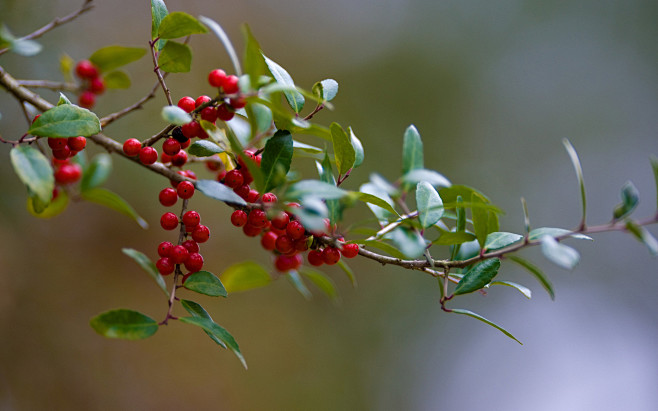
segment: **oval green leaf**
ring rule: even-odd
[[[534,229],[530,232],[528,237],[530,241],[540,240],[543,236],[547,235],[555,238],[560,237],[567,236],[573,238],[593,241],[593,239],[586,235],[577,233],[573,233],[572,231],[560,228],[543,227]]]
[[[331,101],[336,95],[338,91],[338,84],[335,80],[331,79],[327,79],[315,83],[312,88],[313,93],[319,100],[324,101]]]
[[[629,215],[637,206],[639,202],[639,193],[637,189],[631,181],[627,181],[622,187],[621,194],[622,199],[622,203],[616,206],[613,212],[613,218],[617,220]]]
[[[66,192],[62,190],[58,193],[57,197],[48,203],[44,203],[36,196],[30,196],[27,200],[27,209],[33,216],[46,219],[54,217],[62,213],[67,207],[69,202],[69,198]]]
[[[422,181],[417,184],[416,193],[416,202],[419,215],[418,216],[418,220],[422,228],[427,228],[437,223],[442,218],[444,211],[442,200],[438,193],[430,183]]]
[[[206,331],[217,337],[219,339],[237,356],[245,368],[246,370],[247,366],[246,362],[240,351],[238,344],[230,333],[222,327],[217,324],[213,321],[207,318],[195,317],[182,317],[178,319],[184,323],[195,325],[202,328]]]
[[[199,271],[189,276],[183,285],[187,289],[202,294],[215,297],[220,296],[225,297],[227,296],[227,292],[222,283],[215,275],[207,271]]]
[[[189,72],[191,68],[192,54],[190,48],[186,45],[172,41],[168,41],[165,45],[160,53],[158,61],[159,68],[165,72],[174,73]]]
[[[552,300],[555,300],[555,295],[554,290],[551,282],[540,269],[533,264],[526,260],[520,257],[516,256],[508,256],[507,258],[512,261],[520,265],[533,275],[540,283],[547,292]]]
[[[225,151],[218,145],[210,141],[206,140],[200,140],[195,142],[190,146],[188,150],[188,154],[194,155],[200,157],[209,157],[221,153]]]
[[[394,245],[398,248],[400,252],[408,258],[413,259],[420,257],[424,253],[427,246],[426,241],[419,233],[414,230],[409,229],[405,227],[398,227],[384,236],[386,238],[392,241]]]
[[[270,275],[260,264],[250,261],[240,262],[227,268],[221,275],[222,281],[228,292],[241,292],[263,287],[271,283],[272,279]]]
[[[658,256],[658,240],[644,227],[640,225],[633,221],[630,220],[626,222],[626,227],[628,231],[632,234],[641,242],[646,245],[650,252],[654,256]]]
[[[140,216],[137,213],[125,200],[115,193],[103,188],[92,188],[80,193],[82,198],[85,201],[93,202],[97,204],[105,206],[129,217],[139,224],[144,229],[148,229],[148,223]]]
[[[500,326],[496,324],[482,316],[476,313],[463,309],[452,309],[451,312],[456,314],[465,315],[469,316],[485,323],[495,328],[500,331],[508,337],[514,340],[520,344],[524,345],[510,333],[506,330]]]
[[[470,293],[478,290],[490,283],[492,279],[496,276],[500,267],[500,261],[497,257],[493,259],[485,260],[473,266],[464,276],[460,281],[454,291],[454,295],[458,295]]]
[[[350,135],[351,142],[355,152],[355,161],[353,166],[354,168],[359,167],[363,163],[364,159],[364,149],[362,144],[360,140],[356,136],[353,131],[351,127],[348,127],[348,131]]]
[[[83,136],[87,137],[99,133],[101,129],[100,121],[94,113],[86,109],[70,104],[63,104],[52,108],[46,111],[32,123],[28,133],[36,136],[47,137],[70,137]]]
[[[169,293],[166,287],[166,284],[162,276],[157,269],[156,265],[143,253],[137,250],[129,248],[123,248],[122,251],[123,253],[131,258],[151,277],[166,296],[169,296]]]
[[[305,196],[312,196],[324,199],[338,199],[346,196],[348,192],[330,184],[317,180],[302,180],[290,186],[286,192],[285,197],[293,200],[297,200]]]
[[[197,303],[189,300],[180,300],[181,304],[186,311],[194,317],[203,318],[213,321],[211,317],[203,307]],[[227,348],[226,344],[225,344],[218,338],[213,334],[205,330],[203,331],[217,344],[224,348]]]
[[[542,252],[546,258],[555,264],[568,270],[572,270],[577,264],[580,258],[579,254],[575,249],[560,243],[553,237],[549,235],[545,235],[540,238]]]
[[[335,122],[331,124],[330,129],[332,138],[333,148],[336,163],[339,174],[343,175],[353,168],[356,160],[356,152],[351,139],[339,124]]]
[[[92,54],[89,59],[101,72],[109,72],[134,61],[138,60],[146,54],[146,49],[135,47],[127,47],[114,45],[101,48]]]
[[[208,31],[205,26],[200,23],[195,17],[183,12],[172,12],[164,17],[161,21],[158,30],[158,37],[161,39],[171,39],[183,37],[194,34],[200,34],[207,33]]]
[[[454,232],[442,231],[441,235],[437,240],[433,241],[433,244],[440,245],[454,245],[472,241],[476,238],[474,234],[467,232]]]
[[[137,340],[149,337],[156,333],[158,329],[158,323],[150,317],[136,311],[125,309],[116,309],[101,314],[91,319],[90,324],[95,331],[104,337],[131,340]]]
[[[278,83],[291,89],[284,91],[284,95],[288,103],[295,113],[299,113],[303,108],[305,100],[302,94],[295,90],[291,90],[296,87],[292,78],[286,70],[278,64],[264,55],[262,55],[270,72],[277,82]]]
[[[411,125],[407,129],[404,134],[402,158],[403,163],[402,168],[402,174],[406,174],[410,171],[416,169],[421,169],[424,167],[423,150],[423,144],[420,135],[415,126]]]
[[[318,287],[329,299],[335,302],[339,301],[339,297],[336,286],[332,279],[324,274],[318,271],[310,269],[311,268],[302,267],[299,272]]]
[[[290,169],[293,153],[293,144],[292,135],[287,130],[278,130],[266,143],[262,155],[261,168],[264,178],[264,191],[267,192],[277,187],[286,182],[286,175]]]
[[[48,159],[38,150],[31,146],[19,146],[11,149],[10,154],[11,163],[20,180],[28,187],[29,191],[36,195],[43,204],[49,204],[52,197],[54,186],[54,179],[53,170]]]
[[[435,187],[450,187],[451,185],[450,181],[445,177],[439,173],[435,171],[421,168],[417,168],[403,175],[402,181],[408,184],[416,184],[421,181],[427,182]]]
[[[126,72],[122,71],[116,70],[108,73],[103,76],[104,83],[107,89],[126,89],[130,88],[131,84],[130,78]]]
[[[523,236],[518,234],[506,232],[491,232],[488,236],[483,248],[487,250],[495,250],[503,248],[509,246],[522,240]]]
[[[199,180],[196,184],[196,189],[198,190],[208,197],[231,204],[246,206],[247,202],[238,195],[230,188],[214,180]]]
[[[106,181],[110,174],[112,169],[112,163],[111,156],[106,153],[100,153],[94,157],[89,165],[83,173],[80,186],[80,190],[83,192],[101,185]]]

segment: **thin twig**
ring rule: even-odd
[[[43,88],[56,91],[76,91],[80,89],[79,85],[74,83],[60,82],[45,80],[17,80],[20,85],[24,87],[31,88]]]
[[[157,38],[149,42],[154,67],[154,71],[162,88],[164,92],[169,105],[174,105],[172,100],[170,91],[166,85],[164,78],[159,68],[158,59],[156,55],[155,46],[159,38]]]

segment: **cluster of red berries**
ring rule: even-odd
[[[103,80],[100,76],[100,72],[94,64],[87,60],[80,60],[75,67],[75,72],[78,78],[83,81],[83,86],[82,91],[79,96],[78,102],[80,106],[89,109],[93,108],[95,104],[96,96],[102,94],[105,90],[105,84]]]

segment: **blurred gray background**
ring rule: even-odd
[[[522,252],[548,272],[558,293],[553,303],[535,280],[509,263],[503,265],[502,278],[526,283],[534,292],[530,302],[509,287],[491,289],[487,296],[473,295],[454,302],[452,306],[474,310],[509,329],[525,344],[520,346],[497,331],[469,318],[441,313],[435,281],[423,275],[365,261],[352,261],[360,286],[354,290],[340,270],[328,269],[341,291],[342,304],[336,307],[319,293],[308,303],[282,279],[270,287],[221,299],[193,297],[236,337],[251,368],[245,372],[231,353],[220,350],[198,330],[175,322],[143,342],[103,340],[87,325],[90,317],[114,307],[133,308],[161,320],[167,303],[148,277],[119,250],[131,246],[154,257],[157,243],[170,238],[156,224],[162,211],[156,194],[168,183],[117,157],[109,188],[121,193],[153,226],[146,232],[125,217],[90,204],[73,204],[64,215],[45,221],[31,217],[25,209],[26,192],[9,165],[8,146],[0,146],[0,378],[0,409],[416,410],[655,410],[657,405],[658,269],[644,246],[622,233],[601,234],[591,242],[568,242],[582,253],[582,263],[571,273],[552,265],[535,249]],[[445,0],[283,1],[249,0],[237,2],[168,0],[167,8],[210,17],[221,23],[240,51],[243,46],[239,25],[248,22],[266,54],[288,70],[299,86],[310,88],[315,81],[332,77],[341,84],[334,112],[322,112],[316,120],[352,126],[365,145],[366,162],[345,184],[355,190],[374,170],[391,179],[398,177],[402,133],[413,122],[424,138],[426,167],[438,170],[454,182],[480,188],[508,213],[501,220],[502,231],[522,231],[521,195],[527,199],[533,226],[573,227],[578,223],[580,206],[576,179],[560,140],[569,138],[580,154],[587,185],[590,223],[607,223],[623,182],[631,179],[643,196],[638,215],[655,213],[655,188],[647,157],[658,152],[658,24],[658,2],[651,0],[549,2],[536,0],[468,1]],[[0,64],[18,77],[59,79],[58,58],[64,52],[78,60],[109,44],[146,46],[150,31],[150,9],[147,1],[99,1],[94,11],[38,40],[47,48],[38,57],[0,56]],[[230,210],[208,199],[195,197],[193,203],[213,232],[203,251],[208,269],[216,273],[245,258],[269,264],[267,252],[228,223]],[[205,77],[212,68],[231,66],[221,45],[211,34],[192,38],[194,57],[191,75],[172,75],[168,82],[176,99],[210,92]],[[78,7],[81,1],[0,0],[0,19],[20,36]],[[131,90],[106,92],[95,109],[102,116],[146,94],[155,80],[148,58],[127,67],[135,85]],[[164,126],[158,114],[165,99],[161,96],[147,108],[106,129],[107,134],[119,140],[149,136]],[[14,100],[0,91],[0,133],[6,139],[18,139],[27,129]],[[348,215],[355,219],[367,215],[365,207]]]

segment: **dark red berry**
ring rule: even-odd
[[[246,201],[252,203],[253,203],[257,202],[260,196],[259,192],[253,189],[250,189],[249,193],[248,193]]]
[[[103,80],[98,77],[91,80],[89,86],[89,91],[97,95],[98,95],[102,94],[105,90],[105,84]]]
[[[181,167],[185,165],[188,159],[187,153],[186,152],[181,150],[171,158],[171,162],[173,166],[180,167]]]
[[[250,187],[248,184],[244,184],[236,188],[234,188],[234,192],[237,194],[246,201],[248,199],[250,191]]]
[[[271,231],[268,231],[264,233],[264,234],[261,238],[261,244],[264,249],[271,251],[275,249],[276,248],[275,244],[278,236],[277,234]]]
[[[48,145],[52,150],[59,150],[63,149],[68,146],[67,145],[68,141],[66,138],[52,138],[50,137],[47,139]]]
[[[163,152],[162,154],[161,152],[160,158],[162,163],[170,163],[172,160],[172,156],[168,155],[168,154]]]
[[[182,109],[188,113],[192,112],[195,108],[195,101],[192,97],[186,96],[184,97],[183,97],[178,101],[177,106]]]
[[[87,60],[81,60],[76,64],[75,68],[75,72],[78,77],[88,79],[92,79],[97,78],[99,74],[98,70],[94,64]]]
[[[193,227],[197,226],[200,222],[200,216],[198,212],[191,210],[192,211],[187,211],[183,216],[182,220],[186,227]]]
[[[341,253],[344,257],[348,258],[352,258],[356,257],[357,254],[358,256],[359,248],[358,244],[351,243],[349,244],[344,244],[342,247]]]
[[[216,107],[208,106],[201,111],[200,115],[203,120],[213,123],[215,123],[218,117],[217,111]]]
[[[233,94],[238,92],[239,90],[239,79],[237,76],[233,75],[228,75],[222,84],[222,88],[225,94]]]
[[[198,253],[191,253],[188,257],[184,264],[186,269],[193,273],[201,270],[203,266],[204,261],[202,256]]]
[[[181,144],[181,149],[185,149],[189,147],[191,143],[191,140],[189,139],[187,139],[179,144]]]
[[[272,224],[272,226],[278,229],[282,230],[286,229],[287,226],[290,220],[290,219],[289,215],[285,212],[281,211],[271,220]]]
[[[172,249],[175,246],[170,242],[166,241],[159,243],[158,250],[158,255],[161,257],[169,257]]]
[[[131,138],[127,140],[126,140],[123,145],[123,150],[126,155],[130,156],[134,156],[138,155],[142,147],[142,145],[140,141],[136,139],[132,138]]]
[[[235,98],[230,98],[229,103],[233,109],[239,109],[245,107],[247,102],[246,98],[243,96],[242,96]]]
[[[320,266],[324,263],[322,251],[318,250],[310,250],[307,256],[308,263],[314,266]]]
[[[171,134],[172,138],[173,138],[181,144],[189,140],[189,138],[184,135],[182,131],[180,126],[175,128],[174,128]]]
[[[172,248],[170,257],[169,258],[176,264],[181,264],[185,262],[188,258],[189,256],[189,252],[184,246],[180,245],[177,245]]]
[[[186,248],[190,254],[199,252],[199,244],[192,240],[187,240],[182,243],[182,246]]]
[[[178,184],[177,189],[178,196],[183,199],[188,199],[192,197],[195,191],[194,185],[191,182],[187,181],[183,181]]]
[[[176,173],[189,178],[193,180],[197,180],[197,177],[195,173],[191,170],[181,170]]]
[[[65,164],[55,171],[54,177],[56,182],[60,184],[70,184],[76,182],[81,178],[82,172],[81,167],[77,164]]]
[[[302,262],[300,254],[298,254],[289,256],[285,255],[280,255],[276,257],[275,262],[275,266],[277,270],[281,272],[285,272],[299,268]]]
[[[223,70],[219,69],[214,69],[216,70],[211,71],[208,76],[208,80],[209,84],[213,87],[219,88],[223,85],[225,81],[227,76],[225,72]]]
[[[65,160],[71,156],[71,150],[67,147],[69,146],[65,146],[61,149],[56,149],[52,150],[53,157],[56,159],[61,160]],[[66,139],[61,139],[64,140]]]
[[[322,257],[324,262],[329,265],[333,265],[337,263],[340,259],[340,253],[338,249],[334,247],[327,247],[323,250],[322,255]]]
[[[173,213],[171,212],[166,212],[168,213],[164,213],[161,217],[160,223],[162,227],[166,230],[173,230],[177,228],[179,223],[178,217]]]
[[[246,236],[250,237],[254,237],[260,234],[263,228],[254,226],[248,223],[243,226],[243,231]]]
[[[283,254],[289,253],[290,251],[294,250],[294,242],[292,238],[287,235],[282,235],[277,237],[276,242],[276,250]]]
[[[205,95],[202,95],[198,97],[195,102],[195,108],[199,108],[202,105],[211,101],[212,100],[209,96]]]
[[[195,121],[191,121],[191,122],[185,124],[181,126],[181,130],[184,136],[190,139],[198,136],[202,130],[202,129],[199,123]]]
[[[300,222],[295,220],[296,221],[292,221],[287,225],[286,230],[287,234],[292,238],[296,240],[301,238],[304,237],[305,232],[305,228],[303,226]]]
[[[308,242],[308,237],[304,237],[294,241],[294,249],[297,251],[304,251],[308,250],[309,247]]]
[[[77,136],[79,137],[69,137],[67,140],[67,146],[71,149],[69,150],[77,152],[83,150],[86,146],[86,138],[82,136]]]
[[[209,239],[210,233],[209,229],[207,226],[203,225],[197,225],[192,232],[192,238],[195,242],[199,243],[203,243],[205,242]]]
[[[240,170],[235,169],[230,171],[226,174],[226,175],[224,179],[224,184],[229,187],[234,189],[242,185],[243,185],[244,180],[243,175]]]
[[[95,104],[95,98],[96,100],[95,94],[90,91],[85,91],[79,95],[78,102],[81,107],[89,109],[93,108]]]
[[[180,143],[176,140],[173,138],[169,138],[164,141],[162,146],[163,152],[171,156],[175,155],[176,154],[180,151],[181,147]]]
[[[156,266],[161,275],[168,275],[173,273],[175,269],[175,266],[173,262],[167,257],[162,257],[164,258],[160,258],[156,263]]]
[[[221,104],[217,109],[217,116],[220,120],[224,121],[228,121],[232,119],[233,118],[235,113],[234,112],[231,108],[231,107],[226,104]]]
[[[158,154],[156,149],[152,147],[148,146],[141,148],[139,152],[139,158],[141,163],[148,165],[153,164],[157,161],[158,157]]]
[[[248,220],[248,216],[246,212],[242,210],[235,210],[231,215],[231,222],[234,226],[238,227],[242,227],[246,224]]]
[[[254,226],[263,228],[267,223],[268,221],[266,214],[263,210],[258,209],[255,209],[251,210],[248,216],[248,223]]]
[[[167,188],[163,189],[159,194],[159,199],[160,203],[164,206],[172,206],[177,202],[178,196],[177,191],[172,188]]]

